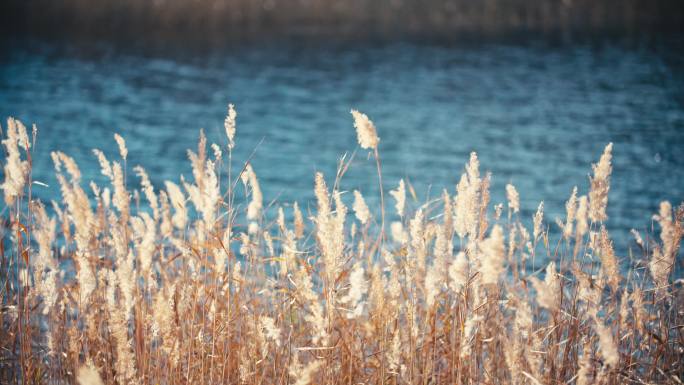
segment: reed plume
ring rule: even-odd
[[[200,130],[197,150],[188,152],[192,177],[156,184],[142,167],[132,167],[135,177],[127,184],[129,154],[122,136],[114,136],[121,160],[109,160],[101,150],[92,150],[107,185],[83,184],[87,177],[72,158],[59,151],[51,153],[62,199],[49,207],[36,200],[29,201],[32,147],[22,123],[10,118],[4,145],[7,155],[3,160],[5,205],[0,228],[0,300],[0,383],[159,384],[344,384],[348,383],[399,384],[593,384],[648,383],[679,384],[684,372],[681,335],[683,287],[679,278],[684,207],[662,202],[655,217],[656,232],[633,231],[636,240],[627,251],[612,241],[606,214],[613,145],[607,145],[587,185],[574,187],[557,227],[544,223],[545,202],[539,203],[530,219],[531,211],[512,184],[504,187],[510,215],[501,215],[504,205],[490,204],[491,173],[481,173],[477,153],[471,153],[455,189],[445,189],[437,199],[421,199],[403,178],[391,193],[396,205],[387,216],[391,238],[384,238],[384,207],[368,207],[360,188],[347,195],[341,169],[330,186],[321,172],[314,175],[315,202],[263,204],[268,197],[249,161],[233,171],[236,113],[230,104],[224,126],[228,140],[228,157],[215,143],[207,154],[207,139]],[[379,170],[379,141],[375,127],[366,115],[352,111],[360,147],[372,150]],[[413,199],[406,200],[407,184]],[[233,188],[243,181],[244,189]]]

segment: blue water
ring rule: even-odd
[[[459,46],[405,43],[338,45],[333,48],[304,46],[290,43],[235,47],[211,52],[148,54],[120,51],[103,45],[84,49],[53,44],[14,45],[0,57],[0,117],[15,116],[27,124],[36,123],[39,129],[33,176],[51,187],[34,186],[34,194],[44,200],[57,198],[59,193],[48,152],[59,149],[76,158],[87,180],[103,181],[91,149],[100,148],[112,159],[117,153],[112,133],[119,132],[126,138],[129,149],[129,168],[138,163],[146,168],[158,188],[166,178],[177,182],[180,174],[192,176],[185,149],[194,148],[199,128],[204,128],[211,141],[224,144],[223,125],[227,102],[235,103],[238,113],[237,160],[244,160],[255,150],[253,164],[267,199],[311,205],[314,172],[321,169],[332,181],[339,156],[356,152],[352,167],[342,180],[342,189],[362,189],[371,205],[378,191],[373,162],[357,147],[349,109],[356,108],[368,114],[378,127],[385,188],[393,188],[401,177],[411,181],[421,201],[437,196],[444,187],[453,192],[470,151],[478,151],[483,169],[493,172],[493,203],[504,201],[504,185],[510,182],[517,186],[521,196],[522,214],[527,219],[544,199],[549,222],[564,212],[564,203],[575,184],[586,195],[591,164],[597,161],[606,143],[614,141],[614,168],[609,199],[609,223],[619,251],[626,255],[629,228],[647,229],[661,199],[677,204],[684,199],[684,90],[682,52],[666,44],[657,48],[614,44],[470,44]]]

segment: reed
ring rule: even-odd
[[[116,135],[120,152],[110,159],[98,149],[93,152],[110,184],[84,186],[78,166],[66,153],[52,153],[63,199],[49,209],[31,197],[31,163],[34,140],[20,121],[10,118],[5,128],[4,197],[0,250],[0,383],[97,384],[595,384],[651,383],[680,384],[684,374],[684,322],[682,281],[674,278],[683,231],[684,207],[662,202],[651,234],[637,233],[629,255],[617,255],[605,226],[610,184],[612,145],[607,145],[585,186],[574,188],[566,205],[566,218],[547,223],[542,202],[533,218],[521,217],[519,192],[507,184],[508,206],[489,204],[490,173],[481,173],[478,157],[473,152],[454,191],[444,191],[438,199],[421,202],[405,192],[411,185],[402,180],[390,194],[395,204],[387,210],[368,207],[361,191],[344,191],[344,161],[333,180],[318,172],[313,181],[318,209],[303,213],[295,201],[264,206],[258,176],[249,162],[233,164],[237,113],[231,104],[225,123],[226,143],[210,145],[201,132],[197,151],[188,151],[193,177],[153,186],[143,167],[128,168],[126,142]],[[381,182],[379,155],[382,145],[368,116],[353,110],[361,151],[372,151]],[[136,186],[125,185],[123,176],[132,170],[141,182]],[[385,219],[391,236],[384,235]]]

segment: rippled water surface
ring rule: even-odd
[[[311,202],[314,171],[321,170],[332,179],[339,156],[356,152],[352,167],[342,180],[342,189],[360,188],[372,203],[377,189],[373,162],[357,147],[349,110],[354,107],[367,113],[374,121],[380,134],[383,175],[387,188],[393,188],[400,178],[410,179],[421,201],[438,195],[444,187],[453,191],[470,151],[478,151],[483,169],[493,172],[493,202],[502,202],[505,183],[512,182],[520,190],[524,216],[529,217],[540,201],[544,199],[549,220],[561,213],[574,184],[582,195],[588,191],[588,174],[607,142],[614,142],[614,171],[610,193],[609,224],[624,249],[629,228],[647,228],[660,200],[684,200],[684,95],[681,56],[674,47],[638,48],[607,44],[561,46],[472,44],[456,47],[397,43],[312,48],[289,44],[233,48],[210,53],[158,54],[123,53],[102,46],[84,50],[43,44],[31,48],[11,47],[0,58],[0,117],[14,116],[27,123],[36,123],[39,129],[33,177],[51,187],[35,186],[34,193],[45,200],[59,195],[48,152],[60,149],[77,158],[86,180],[103,182],[90,149],[102,148],[110,158],[117,156],[112,134],[119,131],[129,142],[129,168],[138,163],[147,169],[158,188],[165,179],[177,181],[181,173],[191,176],[185,149],[195,146],[199,127],[205,129],[210,140],[225,144],[222,125],[228,101],[237,105],[238,114],[237,160],[244,160],[254,151],[253,163],[267,200]]]

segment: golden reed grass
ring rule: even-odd
[[[629,256],[616,254],[605,224],[610,184],[612,145],[607,145],[588,181],[588,191],[574,188],[566,204],[566,218],[547,223],[542,202],[532,218],[521,218],[519,191],[507,184],[508,205],[490,205],[490,174],[481,174],[477,155],[473,152],[454,191],[444,191],[439,199],[419,203],[410,184],[402,179],[390,193],[394,210],[369,209],[360,190],[348,195],[340,186],[348,163],[343,161],[334,180],[315,174],[316,210],[302,212],[298,203],[265,206],[256,172],[248,162],[233,168],[237,112],[231,104],[225,122],[226,144],[209,146],[202,132],[196,152],[188,151],[193,177],[153,186],[143,167],[132,167],[140,185],[126,186],[128,152],[123,137],[115,136],[120,152],[110,160],[102,151],[93,150],[108,186],[90,183],[86,190],[77,164],[65,153],[52,153],[63,200],[49,209],[32,198],[31,153],[35,138],[21,122],[10,118],[5,128],[4,199],[1,252],[0,383],[97,384],[643,384],[663,383],[680,384],[684,375],[683,298],[682,281],[672,278],[683,230],[684,207],[663,202],[654,218],[654,234],[633,233],[636,239]],[[380,173],[379,141],[374,124],[362,113],[351,111],[361,148],[372,151]]]

